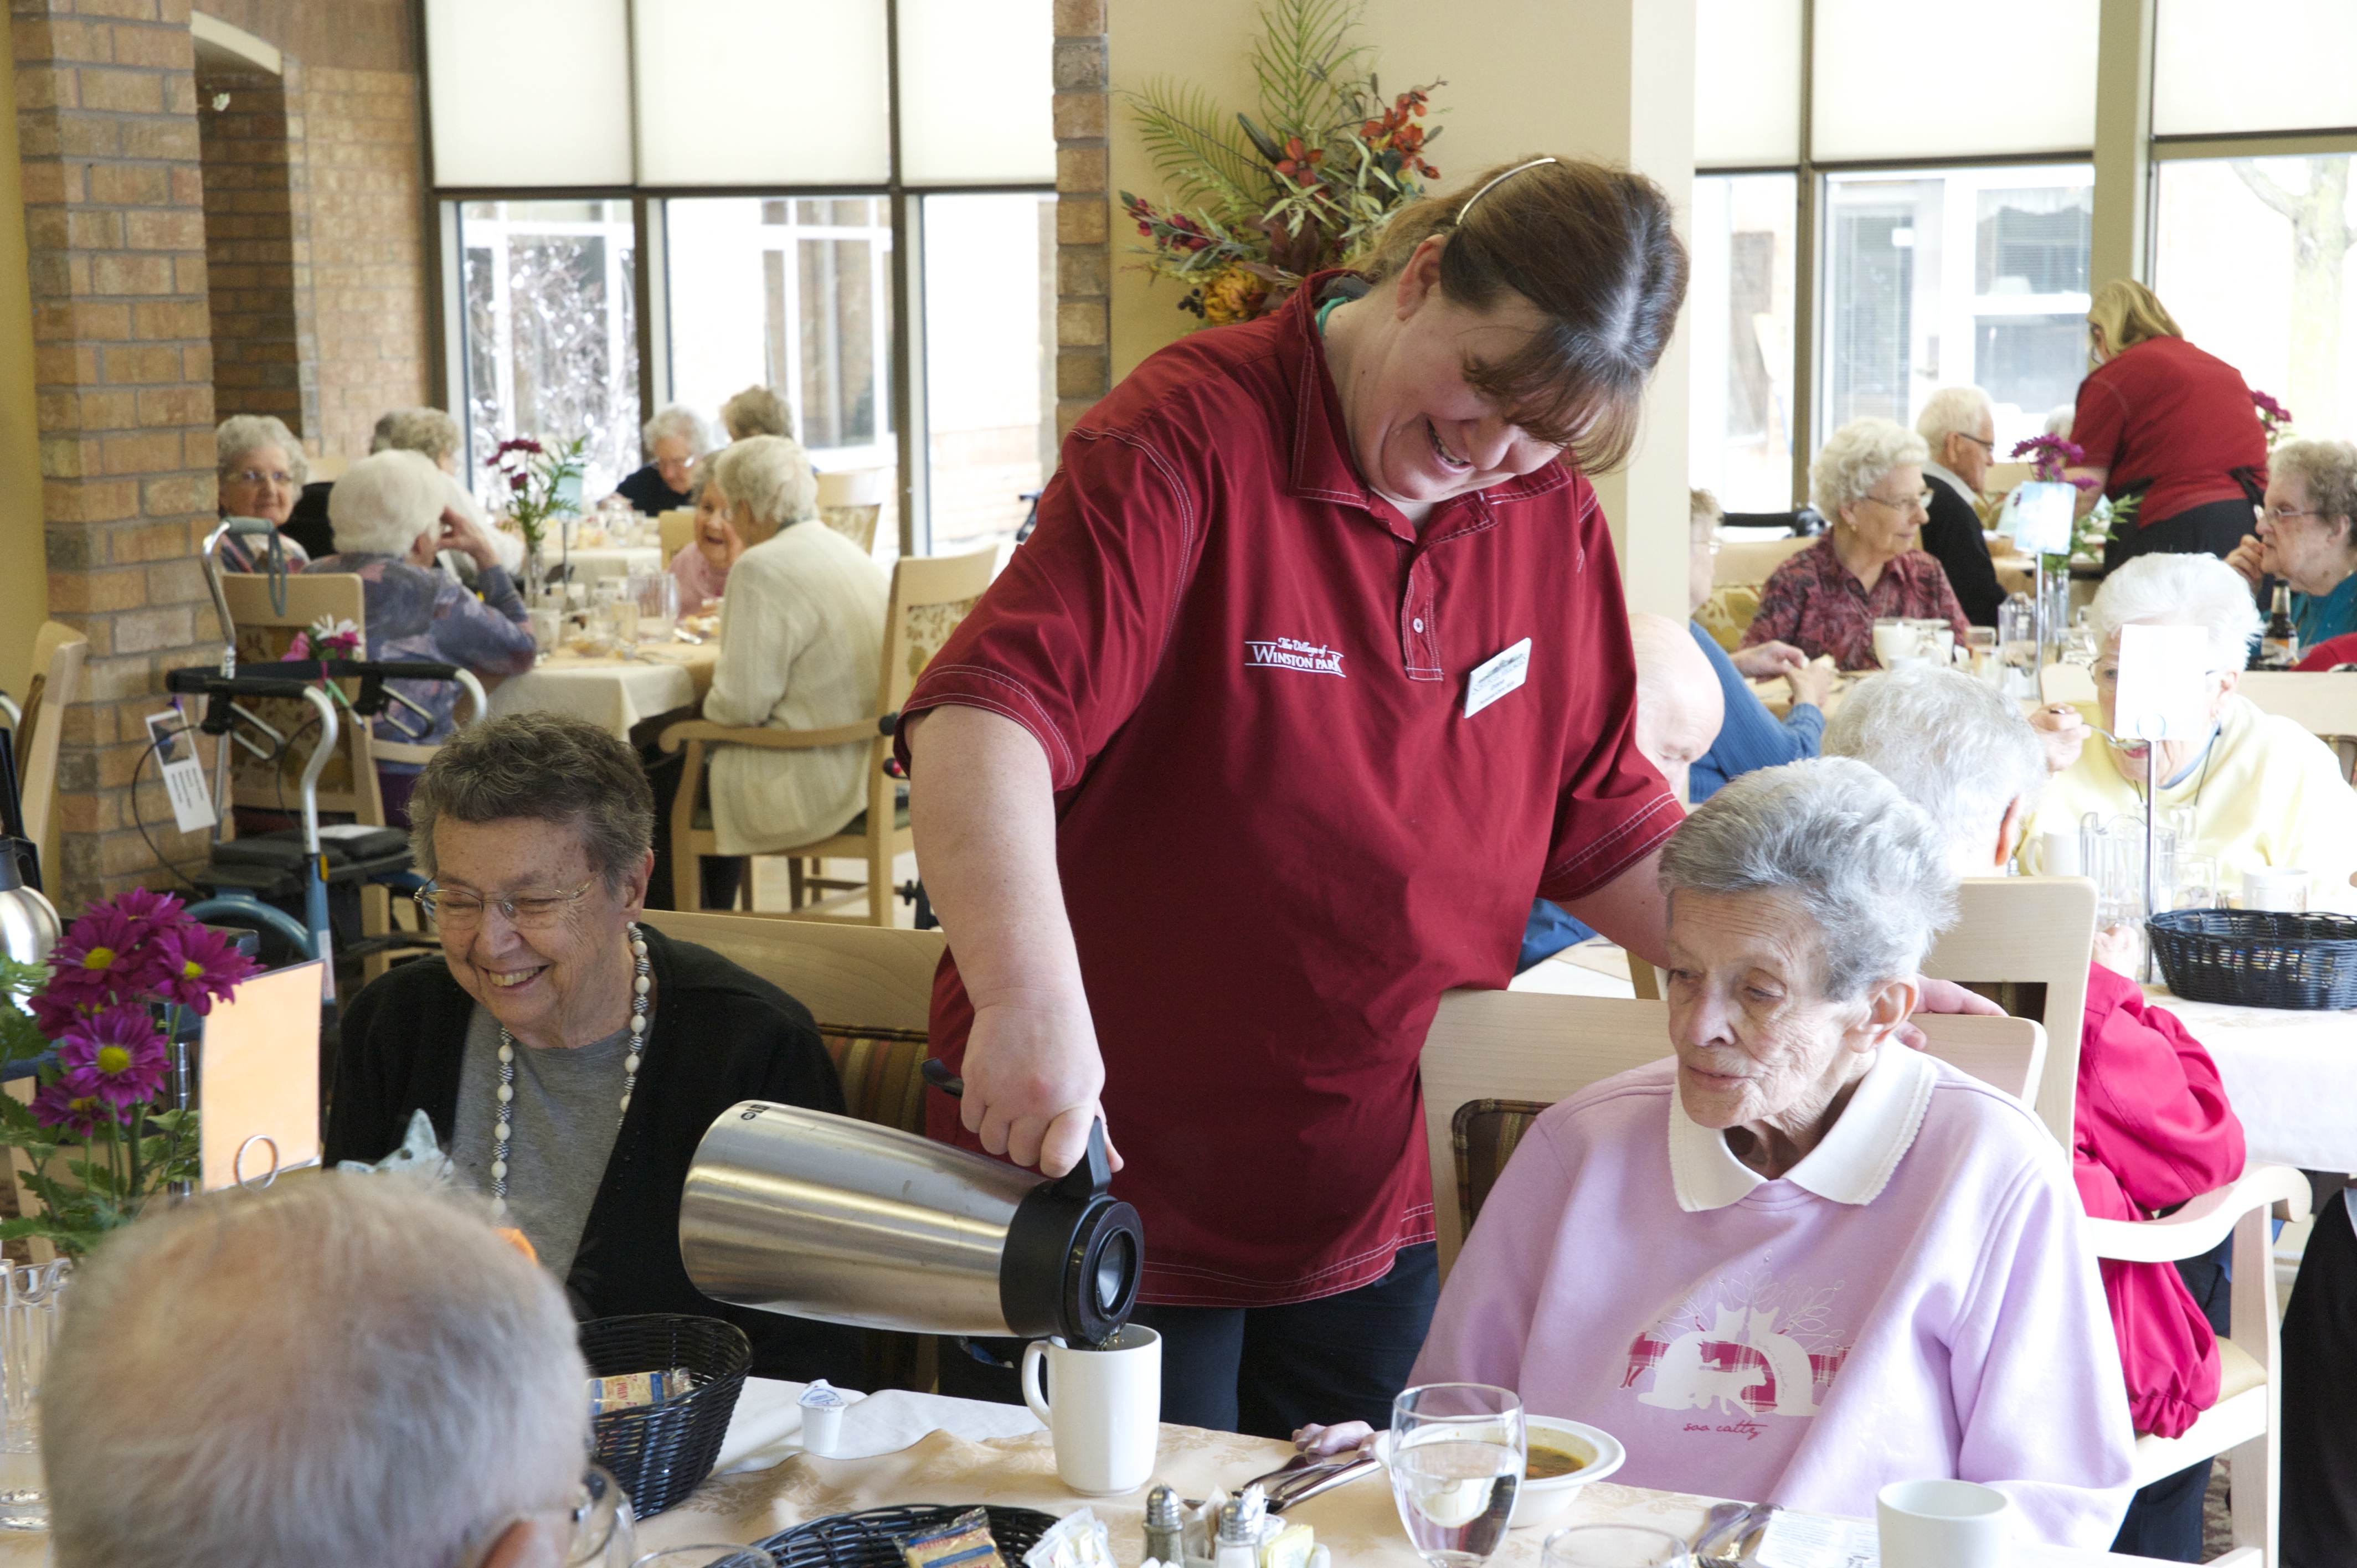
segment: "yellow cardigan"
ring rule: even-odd
[[[2357,891],[2349,881],[2357,869],[2357,792],[2342,780],[2333,751],[2291,719],[2264,714],[2245,697],[2228,696],[2206,768],[2198,763],[2179,785],[2160,789],[2163,807],[2195,807],[2195,852],[2218,857],[2222,890],[2239,900],[2243,873],[2248,868],[2297,867],[2309,872],[2309,908],[2357,914]],[[2074,765],[2052,780],[2031,823],[2030,833],[2076,832],[2084,812],[2142,815],[2141,790],[2130,787],[2103,753],[2104,742],[2092,738]]]

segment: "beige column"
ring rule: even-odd
[[[2122,276],[2147,282],[2150,93],[2155,0],[2101,0],[2091,252],[2091,289]]]

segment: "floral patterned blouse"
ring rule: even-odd
[[[1742,640],[1746,648],[1778,639],[1797,647],[1812,659],[1829,654],[1842,671],[1878,670],[1872,638],[1874,621],[1886,618],[1943,618],[1950,622],[1961,644],[1970,626],[1939,561],[1921,550],[1911,551],[1887,564],[1870,591],[1836,558],[1830,532],[1779,566],[1761,589],[1760,607]]]
[[[495,565],[480,573],[481,601],[440,568],[422,569],[391,554],[356,553],[334,554],[310,563],[307,572],[352,574],[361,577],[368,660],[418,660],[462,665],[480,676],[517,675],[533,668],[536,650],[525,607],[507,571]],[[376,738],[395,743],[435,744],[450,736],[461,687],[447,681],[394,681],[387,685],[433,715],[431,725],[395,703],[373,722]],[[381,769],[414,770],[416,765],[381,763]]]

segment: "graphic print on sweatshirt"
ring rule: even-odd
[[[1621,1388],[1640,1388],[1640,1402],[1671,1411],[1692,1410],[1734,1419],[1732,1425],[1688,1424],[1689,1431],[1717,1430],[1756,1436],[1757,1416],[1812,1417],[1850,1349],[1830,1319],[1842,1282],[1820,1285],[1775,1279],[1764,1261],[1748,1272],[1722,1274],[1690,1295],[1668,1316],[1631,1343]]]

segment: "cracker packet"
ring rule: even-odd
[[[686,1396],[696,1385],[693,1374],[686,1369],[677,1369],[588,1379],[587,1394],[592,1417],[634,1408],[661,1405]]]
[[[906,1568],[1006,1568],[990,1530],[985,1509],[976,1507],[956,1516],[941,1526],[899,1540]]]

